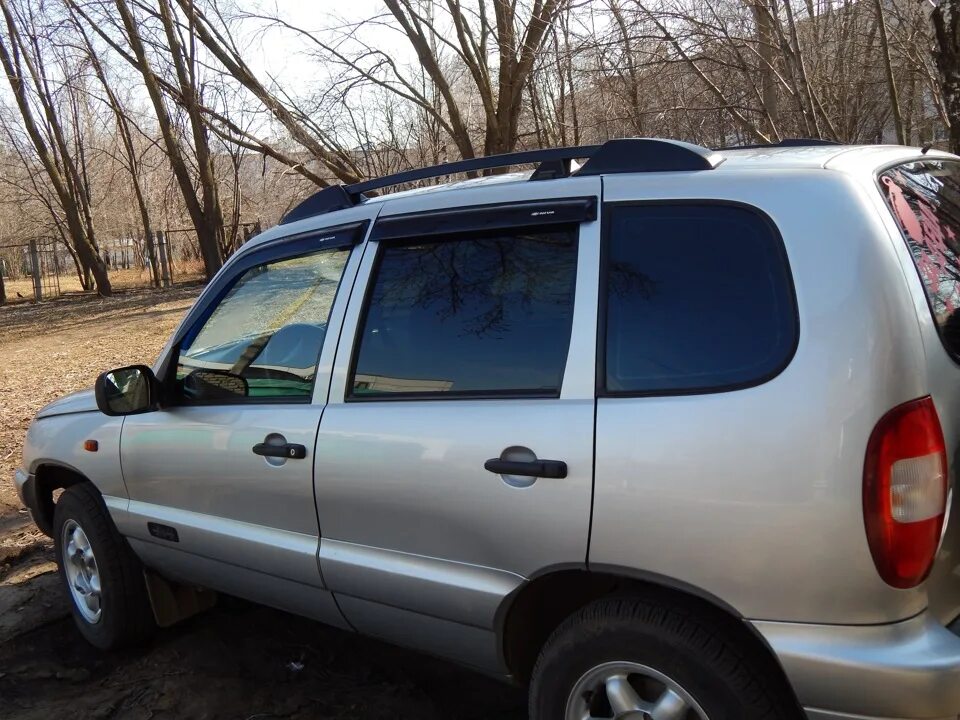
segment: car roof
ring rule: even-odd
[[[832,170],[851,173],[866,172],[872,173],[885,166],[914,159],[958,159],[954,156],[937,150],[923,151],[919,148],[893,145],[857,145],[817,144],[819,145],[762,146],[722,149],[716,151],[723,159],[710,173],[742,173],[762,170],[773,171],[793,171]],[[473,188],[512,183],[527,182],[534,173],[530,171],[502,173],[476,178],[429,185],[387,193],[367,198],[359,207],[388,203],[397,199],[430,194],[464,191],[468,193]],[[351,210],[334,211],[297,222],[299,233],[313,225],[320,228],[339,223],[352,214]],[[244,249],[288,234],[284,225],[277,225],[246,244]]]
[[[865,167],[871,170],[889,163],[921,155],[921,149],[913,147],[892,145],[838,145],[792,146],[788,147],[768,146],[723,149],[716,151],[725,160],[710,172],[726,173],[748,170],[831,169],[850,171],[857,167]],[[464,180],[431,185],[384,194],[367,199],[366,203],[387,202],[404,197],[515,182],[526,182],[534,171],[525,171],[499,174]],[[940,151],[930,150],[927,157],[955,157]]]
[[[820,145],[800,147],[759,147],[719,151],[727,160],[716,169],[737,170],[748,168],[785,169],[802,169],[819,168],[846,171],[865,169],[872,171],[890,163],[923,156],[949,158],[955,156],[936,150],[924,151],[920,148],[895,145]]]

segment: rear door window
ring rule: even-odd
[[[604,257],[606,314],[604,352],[604,391],[611,395],[655,395],[719,391],[758,384],[780,372],[792,356],[797,343],[798,325],[792,282],[781,239],[770,221],[758,212],[738,205],[691,203],[613,205],[608,209]]]
[[[960,262],[960,163],[954,161],[926,160],[903,164],[882,172],[878,179],[886,201],[901,230],[923,284],[929,305],[946,349],[956,359],[960,359]]]
[[[481,396],[559,396],[571,335],[578,247],[576,227],[544,230],[508,230],[387,243],[381,248],[359,334],[352,376],[351,399]]]

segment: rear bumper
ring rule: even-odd
[[[860,626],[811,625],[759,621],[752,623],[773,649],[810,720],[956,720],[960,714],[960,635],[956,634],[957,622],[948,630],[926,612],[911,619],[888,625]]]

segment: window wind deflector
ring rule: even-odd
[[[382,217],[375,224],[369,239],[378,241],[395,240],[507,228],[571,224],[593,221],[597,218],[597,197],[581,197],[528,202],[453,208]]]
[[[309,249],[317,249],[325,247],[344,247],[356,245],[363,241],[366,229],[370,221],[365,219],[357,222],[318,229],[283,236],[254,247],[249,252],[258,254],[264,250],[268,250],[283,246],[294,248],[302,247]]]

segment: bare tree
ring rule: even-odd
[[[82,286],[110,292],[102,254],[109,247],[133,245],[143,263],[152,228],[178,228],[174,261],[201,264],[208,278],[247,235],[242,228],[276,221],[308,191],[420,165],[532,147],[592,143],[629,135],[675,137],[714,147],[806,136],[853,142],[893,141],[915,143],[940,140],[949,126],[949,147],[960,151],[960,0],[945,0],[930,13],[914,0],[384,0],[376,18],[339,18],[323,7],[319,30],[298,26],[281,15],[255,12],[249,0],[1,0],[0,60],[13,93],[0,97],[0,214],[5,225],[1,244],[38,237],[62,240],[71,251]],[[255,40],[272,32],[297,41],[317,70],[309,83],[296,83],[262,68]]]
[[[949,124],[949,136],[950,150],[955,153],[960,152],[960,0],[942,0],[933,7],[931,15],[935,41],[933,54],[939,73],[939,85]]]
[[[872,0],[877,17],[877,24],[879,31],[879,37],[892,114],[897,140],[901,144],[906,144],[906,137],[898,93],[897,85],[894,74],[894,68],[891,61],[890,42],[888,37],[887,24],[882,0]]]
[[[196,74],[196,59],[192,42],[185,48],[179,37],[168,0],[159,0],[159,13],[170,59],[175,72],[179,99],[186,113],[193,145],[188,144],[176,126],[154,68],[149,59],[139,24],[126,0],[116,0],[116,5],[126,36],[126,40],[151,100],[163,140],[172,171],[195,229],[207,277],[212,277],[222,265],[223,226],[217,186],[214,179],[207,130],[199,110],[202,104],[201,93]],[[192,173],[188,164],[188,152],[195,161],[196,172]]]
[[[420,65],[412,71],[401,65],[388,51],[363,38],[366,21],[341,27],[330,37],[296,26],[277,16],[263,18],[306,39],[315,49],[321,60],[343,69],[334,85],[347,91],[366,83],[397,95],[429,116],[454,144],[458,155],[465,158],[512,151],[517,146],[521,119],[524,115],[523,95],[550,27],[567,0],[533,0],[527,10],[514,0],[496,0],[467,5],[460,0],[383,0],[386,16],[375,21],[388,20],[407,41]],[[478,98],[482,120],[480,128],[474,128],[463,104],[466,94]],[[461,74],[470,82],[458,90]]]
[[[111,295],[111,285],[105,266],[96,249],[89,203],[89,186],[86,178],[81,173],[73,150],[82,149],[79,145],[71,148],[63,123],[65,113],[59,112],[50,84],[50,78],[43,71],[43,58],[35,26],[30,22],[20,22],[9,0],[0,0],[0,5],[5,21],[5,37],[0,37],[0,59],[18,107],[23,124],[39,160],[55,192],[69,235],[70,242],[83,269],[92,273],[98,294]],[[41,120],[35,116],[34,102],[42,114]]]
[[[150,211],[144,191],[141,176],[141,163],[134,142],[132,123],[116,92],[103,64],[89,35],[75,13],[71,13],[70,18],[86,52],[86,58],[103,90],[106,103],[113,117],[123,151],[124,161],[134,195],[144,240],[148,248],[153,248],[153,229],[150,217]],[[153,284],[160,287],[160,277],[156,255],[151,250],[149,260]]]
[[[361,177],[351,157],[333,138],[307,115],[290,109],[259,80],[244,60],[241,52],[231,35],[227,24],[215,4],[211,5],[212,17],[201,11],[193,0],[176,0],[188,19],[197,37],[217,59],[236,81],[252,93],[283,126],[291,136],[338,178],[346,182],[357,182]]]

